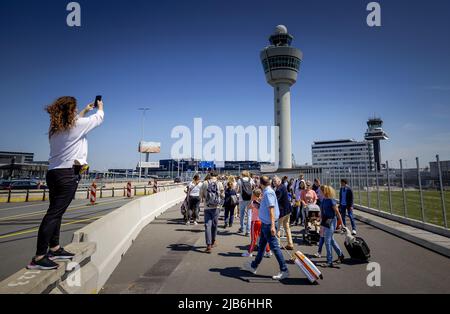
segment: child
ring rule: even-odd
[[[251,231],[251,243],[249,247],[248,252],[245,252],[241,255],[244,257],[252,257],[255,246],[258,239],[260,235],[261,231],[262,224],[259,218],[259,209],[262,192],[260,189],[255,189],[252,194],[251,203],[250,201],[249,208],[252,212]],[[267,243],[266,250],[266,257],[269,257],[273,254],[271,254],[269,245]]]
[[[316,257],[321,258],[321,255],[324,242],[324,235],[323,228],[320,228],[319,234],[320,232],[320,238],[318,246],[318,252],[313,255]],[[320,194],[322,197],[324,194],[325,186],[323,185],[321,185],[319,189],[320,189]],[[323,196],[322,199],[320,201],[324,200],[323,199]]]

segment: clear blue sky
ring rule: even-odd
[[[94,168],[134,167],[138,159],[137,146],[141,131],[139,107],[149,106],[145,135],[147,140],[161,141],[163,152],[153,158],[167,158],[174,140],[170,138],[171,129],[177,125],[192,126],[194,117],[202,117],[205,125],[271,125],[273,121],[273,90],[266,82],[259,58],[259,51],[268,44],[267,39],[277,24],[285,24],[295,37],[293,44],[304,52],[304,60],[298,82],[292,89],[293,151],[299,163],[311,162],[311,145],[314,140],[345,138],[362,139],[368,117],[376,113],[385,121],[384,128],[391,138],[382,144],[383,159],[392,161],[396,165],[399,158],[407,158],[407,166],[413,166],[413,157],[418,156],[428,163],[438,152],[442,159],[450,159],[450,1],[379,1],[382,9],[382,28],[369,28],[366,24],[366,0],[322,1],[209,0],[171,1],[90,0],[80,1],[82,12],[82,28],[69,28],[66,24],[66,6],[69,1],[43,1],[1,0],[0,5],[0,95],[1,117],[0,150],[35,152],[36,160],[47,160],[49,150],[47,137],[48,117],[42,108],[58,96],[72,95],[78,98],[80,107],[91,101],[96,94],[104,95],[106,122],[90,136],[89,159]]]

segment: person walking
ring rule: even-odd
[[[261,228],[262,224],[259,218],[259,211],[262,193],[262,191],[257,187],[253,192],[252,198],[248,209],[252,211],[251,234],[251,242],[249,246],[248,251],[243,253],[242,256],[245,257],[253,256],[253,252],[261,233]],[[268,244],[266,246],[266,258],[271,256],[270,248]]]
[[[50,116],[49,139],[50,146],[49,169],[46,178],[47,185],[49,189],[49,207],[46,214],[43,218],[38,231],[36,254],[26,268],[45,270],[55,269],[59,266],[54,260],[71,260],[75,255],[65,250],[60,244],[60,230],[62,218],[75,195],[82,171],[87,168],[87,159],[88,147],[87,134],[103,123],[104,115],[103,104],[102,100],[87,105],[82,111],[77,114],[77,100],[73,97],[64,96],[59,98],[45,109]],[[84,116],[97,107],[97,112],[88,117]]]
[[[286,246],[286,250],[293,250],[294,248],[292,236],[290,226],[290,216],[292,209],[289,198],[287,188],[284,182],[278,177],[274,177],[275,189],[280,212],[280,216],[279,220],[280,228],[282,227],[285,231],[288,244]],[[279,239],[281,235],[280,229],[278,232]]]
[[[321,191],[320,187],[321,185],[320,179],[319,178],[315,178],[314,181],[314,185],[313,183],[312,190],[316,193],[317,197],[317,201],[316,204],[320,206],[321,199],[322,199],[320,195]]]
[[[334,231],[342,226],[342,220],[337,204],[335,200],[336,194],[334,190],[331,186],[324,186],[324,198],[322,202],[321,215],[321,229],[323,228],[324,243],[326,248],[327,254],[327,263],[320,266],[325,267],[333,267],[333,259],[332,248],[337,252],[339,262],[341,262],[345,259],[342,251],[337,243],[334,239]]]
[[[250,232],[251,222],[251,211],[247,210],[251,199],[252,193],[254,187],[253,180],[251,180],[250,175],[248,171],[244,171],[241,173],[241,177],[238,181],[239,204],[240,228],[238,232],[242,233],[246,236],[248,236]]]
[[[218,175],[215,171],[211,171],[209,175],[209,179],[205,181],[202,185],[201,192],[201,197],[205,202],[204,216],[205,222],[205,239],[207,247],[205,251],[207,253],[211,253],[213,247],[217,246],[216,240],[218,223],[219,216],[220,212],[220,208],[224,194],[224,189],[222,183],[217,179]]]
[[[301,191],[301,209],[302,221],[305,225],[306,223],[306,210],[307,206],[311,204],[316,205],[318,199],[317,195],[312,188],[312,185],[310,181],[306,181],[306,188]]]
[[[280,212],[275,192],[271,187],[271,183],[269,177],[263,175],[260,179],[260,185],[263,192],[262,200],[260,205],[259,216],[262,224],[257,256],[254,261],[248,261],[243,265],[244,269],[255,275],[258,267],[262,260],[267,243],[268,243],[278,262],[280,270],[278,274],[271,277],[275,280],[281,280],[289,277],[289,272],[284,258],[282,254],[277,236],[278,221]]]
[[[227,187],[225,191],[224,206],[225,211],[224,218],[224,230],[228,227],[233,227],[235,209],[236,207],[239,203],[238,197],[235,189],[234,188],[234,182],[230,180],[227,183]]]
[[[200,202],[200,194],[202,183],[198,174],[195,174],[191,183],[187,186],[188,200],[188,205],[187,216],[185,220],[187,226],[192,223],[197,226],[199,220]]]
[[[339,208],[342,219],[344,226],[346,226],[346,218],[347,214],[351,223],[352,230],[352,234],[356,236],[356,226],[353,214],[354,197],[352,189],[348,185],[348,181],[345,179],[341,179],[341,186],[339,194]]]
[[[296,227],[299,223],[301,217],[302,219],[303,204],[301,200],[301,197],[303,192],[306,188],[306,184],[304,180],[298,180],[294,185],[294,193],[295,205],[291,215],[291,221],[296,224],[295,225]]]

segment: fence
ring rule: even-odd
[[[0,203],[22,202],[39,201],[47,201],[49,198],[49,193],[48,189],[40,189],[36,190],[8,190],[0,191]],[[119,188],[107,188],[103,187],[97,188],[96,192],[97,198],[116,197],[126,197],[126,186]],[[132,189],[132,196],[144,196],[152,194],[155,192],[153,186],[148,185],[144,186],[134,186]],[[89,199],[90,187],[86,188],[79,188],[75,194],[74,199]],[[156,192],[166,191],[167,190],[181,185],[184,183],[178,183],[174,184],[162,184],[157,186]]]
[[[339,191],[341,179],[345,178],[353,190],[355,204],[412,219],[448,228],[450,219],[447,215],[446,209],[450,208],[450,192],[448,175],[444,176],[438,154],[436,158],[437,166],[437,175],[432,177],[432,173],[421,168],[419,158],[415,158],[415,168],[404,169],[404,160],[399,159],[399,168],[393,169],[387,160],[385,166],[379,172],[376,165],[372,170],[365,167],[357,167],[329,169],[312,169],[304,172],[305,178],[311,181],[315,178],[319,178],[323,184],[330,185]]]

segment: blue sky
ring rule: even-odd
[[[415,155],[428,163],[438,152],[442,159],[450,159],[450,42],[448,34],[450,27],[450,2],[445,0],[419,1],[379,1],[382,9],[382,28],[369,28],[366,23],[367,0],[328,1],[202,0],[180,1],[81,0],[82,28],[69,28],[66,24],[66,6],[69,1],[1,0],[0,5],[0,94],[1,117],[0,150],[33,151],[37,160],[47,160],[49,150],[47,137],[48,117],[43,108],[59,95],[74,95],[82,107],[99,94],[104,95],[106,117],[104,125],[89,136],[89,160],[93,168],[134,167],[138,160],[137,145],[141,132],[140,107],[150,107],[145,126],[145,139],[162,142],[162,153],[152,158],[167,158],[174,140],[170,138],[171,129],[177,125],[192,126],[194,117],[202,117],[205,125],[271,125],[273,121],[273,89],[266,83],[259,58],[259,51],[268,44],[267,39],[277,24],[285,24],[294,36],[293,45],[301,49],[304,57],[298,82],[292,89],[293,151],[299,163],[311,162],[311,145],[314,140],[345,138],[362,139],[368,117],[377,113],[384,121],[384,127],[391,139],[382,143],[382,158],[396,165],[399,158],[406,158],[408,166],[412,166]]]

